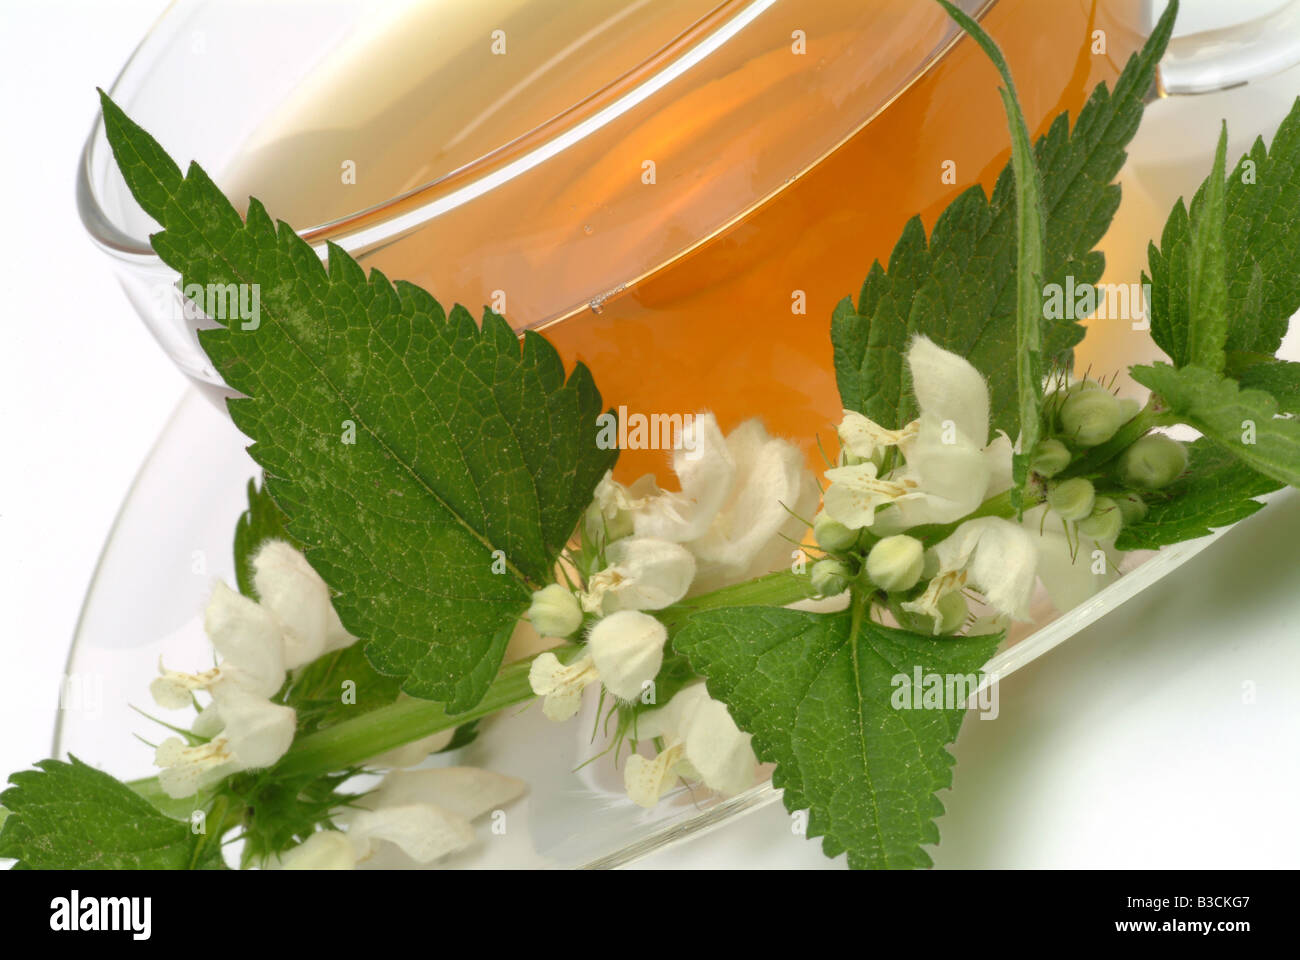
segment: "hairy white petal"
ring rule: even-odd
[[[333,830],[322,830],[313,834],[305,841],[280,855],[277,863],[271,864],[271,869],[294,870],[348,870],[356,868],[357,858],[354,844],[344,832]]]
[[[815,513],[819,492],[814,476],[806,469],[804,453],[791,443],[769,435],[758,419],[743,422],[725,439],[736,468],[736,483],[708,530],[699,538],[686,544],[697,560],[697,573],[691,592],[697,594],[752,578],[788,564],[793,540],[799,540],[807,525],[804,519]]]
[[[912,388],[921,411],[939,421],[951,420],[960,432],[982,449],[988,439],[990,406],[987,385],[979,371],[965,358],[939,347],[926,337],[917,335],[908,349],[907,359],[912,376]]]
[[[344,630],[333,609],[328,588],[301,553],[283,541],[268,541],[253,559],[254,583],[263,606],[277,617],[284,629],[284,666],[291,669],[311,661],[327,652],[348,646],[356,640]]]
[[[1018,524],[1001,518],[985,517],[968,521],[960,525],[953,534],[934,549],[942,572],[965,570],[969,581],[983,593],[990,606],[1019,620],[1028,619],[1028,603],[1034,587],[1037,565],[1037,549],[1029,533]]]
[[[652,760],[638,754],[629,755],[624,768],[624,784],[629,798],[644,808],[652,808],[677,779],[676,770],[684,754],[684,746],[680,741],[671,745]]]
[[[883,506],[893,503],[909,492],[909,487],[895,481],[878,479],[876,466],[871,462],[828,470],[825,475],[830,484],[824,499],[824,511],[834,520],[851,529],[870,527],[874,523],[876,510]]]
[[[667,639],[667,628],[654,617],[638,611],[623,610],[601,619],[593,628],[588,639],[587,648],[603,685],[622,700],[633,700],[641,695],[644,684],[655,679],[662,665],[664,645]]]
[[[736,794],[752,785],[757,761],[751,746],[751,736],[739,730],[724,704],[708,696],[704,683],[695,683],[678,692],[665,707],[645,714],[637,719],[636,736],[643,739],[661,737],[670,742],[680,741],[684,747],[682,761],[710,788],[725,794]]]
[[[427,802],[372,810],[362,809],[350,813],[346,818],[349,836],[362,861],[369,855],[372,845],[381,841],[394,844],[405,854],[418,863],[427,863],[472,845],[475,835],[472,825],[463,817]]]
[[[589,655],[584,655],[567,666],[561,663],[555,654],[547,652],[538,656],[530,666],[529,681],[534,693],[543,697],[543,713],[549,719],[559,722],[569,719],[576,714],[581,704],[581,695],[586,686],[598,680],[599,675]]]
[[[611,543],[606,552],[609,566],[592,577],[582,598],[583,608],[594,613],[624,610],[657,610],[671,605],[684,597],[695,575],[697,563],[691,553],[681,544],[637,535]]]
[[[278,691],[285,679],[284,647],[282,629],[274,616],[259,604],[237,593],[219,580],[215,586],[204,616],[205,631],[214,648],[222,658],[222,674],[229,676],[255,694],[268,697]]]
[[[735,464],[713,414],[696,414],[679,435],[673,457],[673,467],[681,488],[680,493],[665,493],[651,499],[635,512],[634,526],[637,536],[680,542],[695,540],[708,529],[730,493],[736,472]]]
[[[855,456],[863,460],[869,460],[880,450],[897,445],[915,434],[917,426],[915,421],[899,430],[892,430],[885,428],[856,411],[844,410],[842,420],[836,431],[845,449]]]
[[[293,708],[273,703],[236,686],[220,685],[212,689],[213,700],[220,712],[224,725],[222,739],[227,742],[232,756],[242,769],[260,768],[272,765],[282,757],[292,742],[296,727],[296,715]]]

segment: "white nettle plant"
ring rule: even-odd
[[[967,360],[918,335],[910,345],[906,358],[921,416],[898,430],[887,429],[856,412],[846,411],[839,429],[846,464],[827,471],[829,485],[815,531],[823,548],[842,551],[857,542],[857,531],[866,530],[879,538],[866,558],[865,572],[869,580],[888,594],[910,590],[923,576],[928,582],[918,596],[898,604],[903,612],[921,618],[904,625],[932,624],[934,633],[952,633],[966,621],[965,589],[976,589],[1000,617],[1025,620],[1036,579],[1041,579],[1057,607],[1067,609],[1098,590],[1114,575],[1112,544],[1120,525],[1100,523],[1088,528],[1096,507],[1086,480],[1088,502],[1071,515],[1062,504],[1047,504],[1026,512],[1021,524],[998,517],[977,517],[961,523],[947,538],[928,551],[905,531],[920,525],[954,523],[1012,487],[1013,446],[1004,433],[988,441],[990,401],[986,380]],[[1094,550],[1101,550],[1106,561],[1099,572]],[[1045,511],[1060,514],[1049,523]]]
[[[539,655],[530,669],[530,682],[550,720],[564,721],[578,713],[583,689],[597,683],[620,701],[635,701],[650,691],[662,665],[668,629],[651,614],[687,597],[748,580],[786,565],[820,497],[817,484],[797,446],[769,435],[758,420],[747,421],[724,437],[712,413],[693,417],[678,440],[671,460],[681,491],[663,491],[649,474],[626,487],[607,474],[598,487],[587,520],[588,537],[603,545],[606,564],[576,593],[552,585],[536,593],[528,618],[543,636],[568,637],[578,631],[583,611],[598,618],[589,629],[582,654],[566,665],[552,652]],[[757,763],[747,736],[739,731],[723,704],[710,699],[699,682],[679,691],[665,706],[639,715],[635,735],[641,739],[663,738],[668,744],[655,760],[633,755],[624,768],[629,795],[638,803],[652,806],[678,776],[687,776],[723,793],[734,793],[752,784]]]

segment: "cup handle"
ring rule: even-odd
[[[1300,0],[1290,0],[1285,5],[1267,15],[1232,26],[1171,39],[1157,74],[1157,89],[1159,96],[1178,96],[1216,92],[1229,89],[1279,73],[1300,63]]]

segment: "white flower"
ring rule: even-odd
[[[700,780],[708,787],[726,795],[739,793],[753,784],[757,761],[750,744],[751,736],[739,730],[724,705],[708,696],[704,683],[695,683],[679,691],[665,707],[642,715],[636,722],[637,739],[663,738],[666,748],[652,760],[638,754],[629,757],[625,767],[625,785],[630,798],[643,807],[652,807],[680,776]]]
[[[874,525],[876,511],[882,507],[893,504],[908,493],[910,488],[902,483],[880,478],[877,464],[869,462],[827,470],[825,476],[831,482],[824,496],[824,510],[827,516],[851,530],[856,530]]]
[[[849,453],[863,461],[870,460],[881,450],[898,445],[903,441],[916,435],[917,425],[915,421],[899,430],[888,430],[856,411],[844,410],[842,421],[836,430],[843,446]]]
[[[211,691],[221,725],[220,732],[206,743],[188,747],[180,738],[172,737],[162,742],[155,751],[155,762],[160,768],[159,783],[168,796],[178,799],[186,797],[234,772],[269,766],[277,761],[291,745],[296,728],[296,715],[292,708],[276,704],[239,686],[226,684],[213,687]]]
[[[585,652],[567,667],[552,653],[543,653],[536,658],[530,668],[529,681],[535,694],[544,697],[543,712],[550,720],[562,721],[571,718],[580,707],[582,693],[587,685],[600,681],[618,698],[628,700],[638,697],[647,683],[653,681],[662,665],[663,651],[668,632],[660,621],[640,611],[623,610],[603,618],[591,629]]]
[[[883,478],[871,462],[826,471],[831,484],[824,501],[827,514],[849,528],[874,527],[877,509],[891,504],[894,508],[881,530],[891,534],[920,524],[953,522],[970,513],[989,497],[1011,486],[1011,442],[1002,434],[989,444],[989,395],[983,376],[965,359],[939,347],[922,335],[913,339],[907,357],[921,417],[898,431],[887,430],[848,411],[839,431],[850,453],[896,445],[906,463]]]
[[[816,507],[820,492],[814,476],[806,468],[804,454],[792,443],[770,436],[758,419],[739,424],[726,438],[727,451],[736,469],[733,484],[703,534],[684,544],[696,558],[697,568],[692,593],[705,592],[771,572],[789,562],[794,543],[801,538]]]
[[[696,573],[696,560],[686,548],[677,543],[638,536],[617,541],[607,546],[606,557],[610,565],[591,577],[586,591],[580,597],[582,608],[591,613],[612,612],[622,610],[657,610],[671,605],[684,597]]]
[[[576,714],[581,705],[582,692],[589,684],[599,681],[599,674],[589,653],[585,653],[568,665],[562,663],[554,653],[546,652],[536,657],[530,667],[529,682],[534,694],[543,697],[543,714],[552,721],[561,722],[569,719]]]
[[[149,687],[156,701],[165,708],[180,709],[192,705],[195,691],[209,692],[213,701],[201,710],[191,729],[209,742],[191,745],[176,737],[165,740],[154,753],[161,785],[171,797],[183,798],[235,771],[271,766],[287,751],[297,726],[294,709],[270,701],[284,683],[286,671],[355,641],[346,633],[332,607],[328,589],[303,556],[286,543],[271,540],[254,557],[254,583],[262,599],[255,603],[218,581],[204,615],[204,629],[221,661],[212,669],[193,674],[167,670],[160,664],[160,676]]]
[[[594,541],[606,544],[633,533],[634,513],[642,509],[653,498],[662,494],[652,474],[643,475],[628,488],[613,479],[612,471],[607,471],[596,488],[592,505],[588,509],[585,520],[587,534]]]
[[[653,485],[641,480],[631,488],[643,492],[633,513],[635,537],[681,543],[697,560],[691,592],[700,593],[772,571],[789,559],[790,539],[798,539],[816,506],[818,491],[814,476],[806,469],[802,452],[792,444],[769,435],[757,419],[744,422],[724,438],[713,414],[697,414],[678,439],[672,462],[682,491],[647,494]]]
[[[285,678],[280,626],[271,614],[255,602],[238,594],[218,580],[205,612],[204,625],[206,635],[223,661],[215,668],[195,675],[167,670],[160,665],[160,676],[151,683],[150,690],[158,704],[169,709],[182,709],[192,704],[192,691],[209,690],[220,685],[237,685],[265,698],[278,691]]]
[[[1068,611],[1086,600],[1117,578],[1118,555],[1111,543],[1100,542],[1085,536],[1078,535],[1076,526],[1073,536],[1067,536],[1064,521],[1049,512],[1046,503],[1024,512],[1023,524],[1037,550],[1037,572],[1054,606],[1060,611]]]
[[[940,631],[943,617],[938,603],[945,595],[969,585],[979,590],[990,606],[999,612],[1021,620],[1028,619],[1028,603],[1034,587],[1037,564],[1037,551],[1031,535],[1018,524],[997,517],[984,517],[964,522],[946,539],[934,548],[938,571],[918,598],[900,605],[905,611],[931,616],[934,620],[936,634]]]
[[[456,767],[414,771],[402,771],[388,774],[377,789],[365,795],[336,818],[345,831],[322,830],[278,858],[281,869],[349,869],[357,866],[399,868],[427,864],[471,845],[476,837],[471,821],[483,814],[500,807],[521,795],[526,785],[521,780],[475,768]]]
[[[300,552],[282,541],[268,541],[253,559],[254,584],[262,605],[279,619],[284,630],[284,663],[289,670],[312,661],[326,653],[349,646],[356,640],[343,627],[333,607],[328,587]]]
[[[647,614],[632,610],[624,610],[603,618],[593,628],[588,638],[587,649],[602,683],[613,694],[623,700],[631,700],[640,696],[645,685],[655,679],[662,665],[664,647],[668,637],[666,628],[660,621]]]

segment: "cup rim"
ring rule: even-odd
[[[640,85],[655,83],[657,77],[722,29],[743,16],[747,22],[775,4],[778,0],[716,0],[716,4],[652,54],[557,114],[469,162],[381,202],[304,229],[293,227],[311,245],[321,247],[326,241],[348,232],[349,226],[381,215],[376,226],[382,230],[393,214],[434,204],[447,194],[486,177],[515,158],[551,143]],[[97,113],[80,152],[76,177],[76,201],[83,226],[99,246],[124,259],[148,262],[159,260],[147,238],[134,236],[108,214],[102,202],[103,192],[94,185],[93,169],[96,148],[105,137],[102,111]],[[116,98],[123,81],[148,44],[171,19],[184,0],[172,0],[140,39],[106,91]],[[997,0],[985,0],[978,14],[982,16]]]

